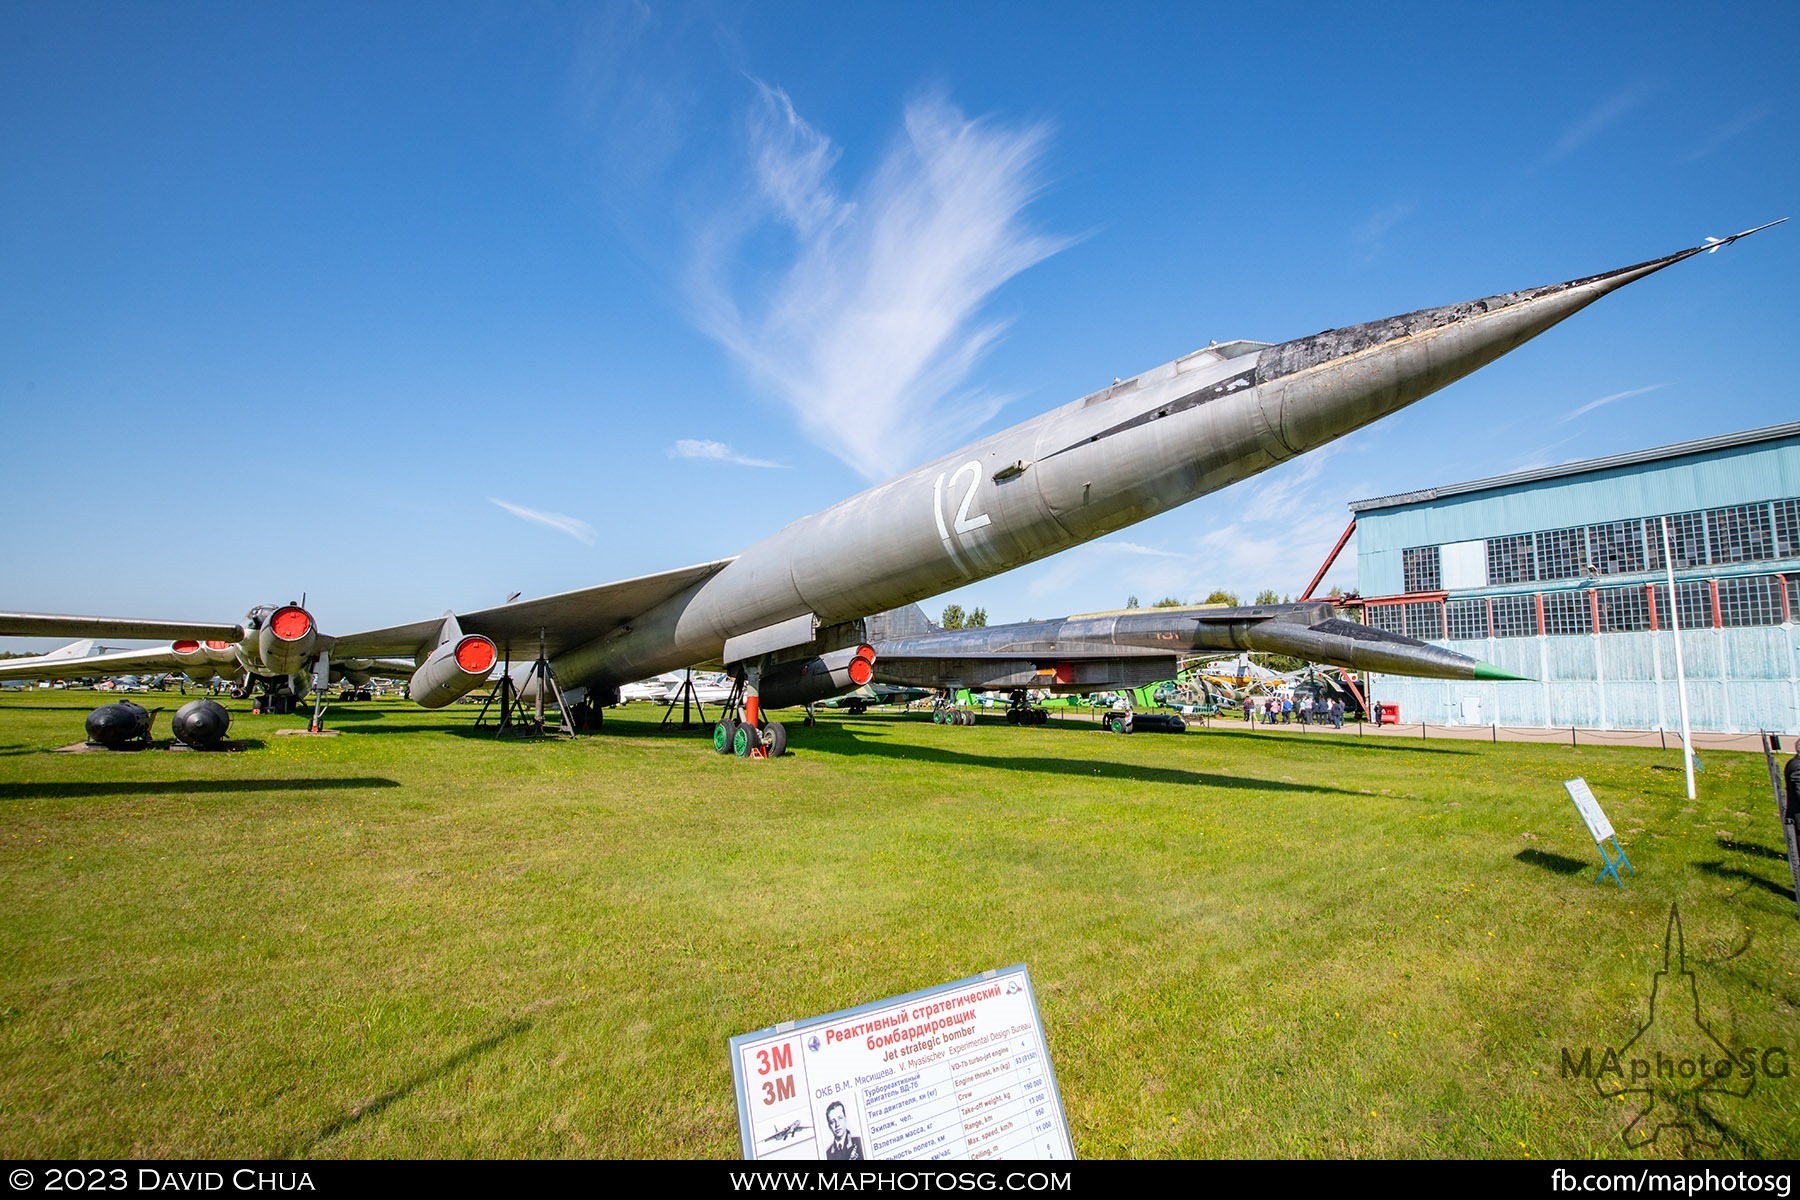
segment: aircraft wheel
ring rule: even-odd
[[[803,723],[804,727],[811,728],[815,726],[815,718],[809,714],[804,718]]]
[[[771,722],[765,726],[763,731],[765,748],[769,757],[780,757],[786,753],[787,745],[787,736],[785,728],[781,723]]]
[[[760,731],[747,722],[738,724],[732,736],[731,747],[736,756],[740,758],[750,758],[754,750],[760,748],[762,743]]]
[[[734,738],[738,723],[728,717],[719,721],[715,726],[713,737],[713,743],[716,752],[722,754],[732,753],[734,746]]]
[[[1006,713],[1005,717],[1007,724],[1017,726],[1020,722],[1020,715],[1018,711],[1010,709]]]
[[[1127,719],[1123,716],[1113,716],[1109,721],[1109,726],[1112,732],[1116,734],[1125,734],[1131,731]]]
[[[965,711],[960,714],[962,724],[969,727],[976,725],[976,714],[972,711]]]
[[[1034,716],[1033,723],[1040,726],[1047,724],[1048,714],[1047,710],[1040,709],[1035,711]]]

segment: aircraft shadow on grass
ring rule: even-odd
[[[1785,863],[1788,859],[1785,852],[1754,843],[1743,842],[1726,838],[1719,838],[1717,842],[1720,849],[1728,850]]]
[[[1268,792],[1357,795],[1352,791],[1331,786],[1204,773],[1177,768],[1125,763],[1098,759],[1050,758],[1037,754],[1003,755],[991,756],[967,753],[943,747],[911,745],[890,747],[878,740],[859,737],[845,729],[845,739],[853,743],[856,757],[871,756],[971,769],[991,769],[1047,774],[1074,779],[1099,777],[1110,780],[1126,779],[1136,782],[1194,785]],[[845,753],[850,749],[826,744],[799,748],[802,755],[809,749],[822,754]]]
[[[1304,737],[1316,737],[1322,745],[1339,748],[1369,751],[1469,755],[1479,753],[1473,749],[1443,745],[1431,745],[1424,739],[1409,741],[1385,735],[1373,738],[1335,732],[1326,735],[1322,730],[1317,734],[1303,734]],[[1231,739],[1240,743],[1249,739],[1262,740],[1264,732],[1215,728],[1208,730],[1207,736]],[[1279,727],[1267,728],[1267,732],[1299,732],[1299,727]]]
[[[433,1066],[420,1070],[391,1089],[351,1108],[323,1126],[308,1139],[290,1149],[287,1156],[305,1158],[318,1146],[369,1118],[376,1117],[423,1086],[455,1071],[532,1028],[534,1021],[515,1019],[505,1023],[501,1028]]]
[[[1695,863],[1698,870],[1718,878],[1741,881],[1747,885],[1761,889],[1792,904],[1796,901],[1796,892],[1792,889],[1768,880],[1754,873],[1716,861]]]
[[[0,782],[0,801],[31,799],[56,799],[116,795],[227,795],[251,792],[299,792],[402,787],[400,781],[380,777],[214,780],[161,780]]]
[[[1528,848],[1513,855],[1516,861],[1541,868],[1565,876],[1575,875],[1591,869],[1592,864],[1555,853]]]

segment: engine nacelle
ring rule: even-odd
[[[303,670],[316,640],[316,626],[307,610],[294,605],[285,605],[273,610],[257,634],[257,648],[261,664],[258,675],[295,675]]]
[[[208,640],[202,643],[201,649],[207,660],[217,667],[224,668],[240,668],[241,664],[233,643],[220,640]]]
[[[177,712],[171,723],[172,732],[179,741],[194,749],[211,749],[222,741],[230,725],[230,714],[223,706],[210,699],[196,699],[182,706]]]
[[[497,649],[491,640],[482,635],[467,635],[441,644],[412,675],[409,690],[411,699],[424,708],[435,709],[447,706],[484,684],[498,659]]]
[[[180,665],[183,672],[194,682],[203,683],[212,678],[218,671],[203,644],[193,640],[181,640],[171,644],[171,654]]]
[[[874,649],[867,645],[858,645],[828,652],[810,659],[781,664],[763,672],[757,687],[758,698],[764,708],[777,708],[814,703],[850,692],[868,683],[873,677]]]

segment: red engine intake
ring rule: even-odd
[[[435,709],[447,706],[485,683],[499,657],[495,644],[485,636],[469,635],[441,644],[413,674],[409,687],[410,698],[424,708]]]
[[[261,670],[271,675],[290,675],[303,670],[316,642],[316,631],[313,619],[307,611],[295,605],[283,605],[270,614],[257,635],[257,648],[261,662]]]

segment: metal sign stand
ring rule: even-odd
[[[1607,817],[1601,809],[1589,786],[1583,778],[1565,781],[1565,787],[1600,851],[1605,865],[1602,871],[1594,880],[1596,884],[1611,876],[1622,891],[1623,883],[1618,871],[1620,865],[1635,875],[1635,869],[1626,856]]]

